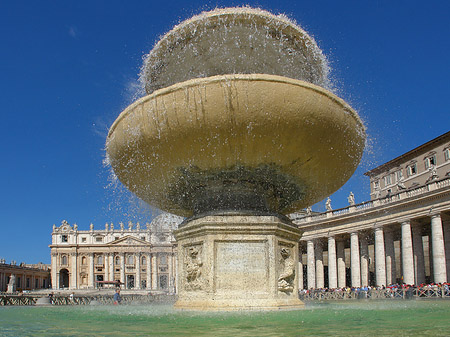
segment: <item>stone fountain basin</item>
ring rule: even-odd
[[[250,209],[286,214],[315,203],[334,192],[346,182],[354,172],[362,156],[365,142],[365,129],[356,112],[340,98],[318,86],[302,81],[274,75],[257,74],[223,75],[190,80],[158,90],[134,103],[122,112],[110,129],[107,139],[107,153],[112,167],[119,180],[142,200],[168,212],[183,216],[224,208],[233,210]]]

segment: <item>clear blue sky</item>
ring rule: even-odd
[[[107,130],[119,113],[131,103],[142,58],[152,47],[158,38],[180,21],[202,11],[220,7],[246,4],[278,13],[284,13],[295,20],[314,37],[331,62],[339,94],[357,110],[368,128],[369,144],[361,164],[350,181],[331,197],[333,209],[346,206],[349,192],[354,191],[357,203],[369,199],[368,180],[363,173],[450,130],[450,111],[448,105],[450,69],[450,1],[247,1],[166,1],[4,1],[0,2],[0,64],[1,122],[0,257],[30,263],[51,261],[49,248],[52,226],[64,220],[78,224],[79,229],[88,229],[91,222],[98,228],[104,228],[105,222],[151,219],[151,214],[119,186],[111,186],[109,169],[103,166],[104,146]],[[314,206],[314,210],[324,210],[324,201]]]

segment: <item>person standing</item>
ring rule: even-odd
[[[120,289],[117,289],[113,299],[114,301],[114,305],[117,305],[121,303]]]

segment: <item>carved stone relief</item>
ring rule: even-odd
[[[202,270],[203,264],[201,257],[202,253],[202,245],[196,245],[194,246],[185,247],[185,255],[186,259],[185,266],[185,273],[186,277],[185,282],[185,290],[202,290],[203,286]]]
[[[294,289],[295,271],[294,260],[292,254],[292,248],[280,245],[280,269],[279,267],[280,273],[278,279],[278,290],[285,293],[292,293]]]

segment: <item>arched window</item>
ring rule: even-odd
[[[103,265],[103,257],[104,256],[100,255],[98,256],[97,257],[97,264],[99,265]]]
[[[141,260],[141,264],[144,265],[146,264],[146,257],[144,256],[142,256]]]
[[[128,255],[127,258],[127,264],[129,265],[133,265],[134,263],[134,256],[132,255]]]
[[[68,259],[66,255],[62,255],[64,256],[61,256],[61,265],[67,265],[68,263]]]
[[[120,264],[120,256],[115,256],[115,264],[118,265]]]
[[[81,264],[84,265],[88,264],[87,263],[87,259],[84,255],[81,260]]]

